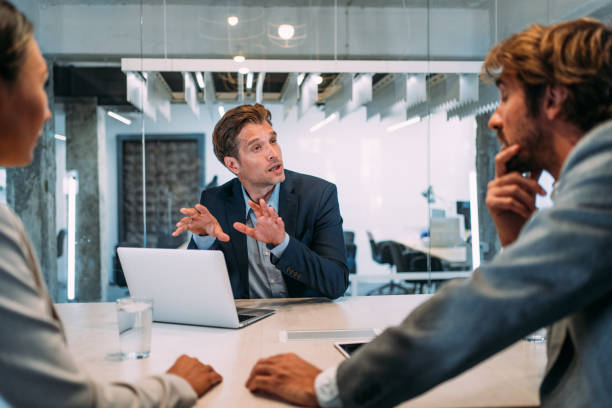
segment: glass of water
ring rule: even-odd
[[[125,359],[140,359],[148,357],[150,353],[151,336],[152,326],[153,300],[149,298],[135,298],[131,297],[118,299],[116,303],[118,318],[118,324],[121,354]]]

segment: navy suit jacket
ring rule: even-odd
[[[290,237],[289,243],[280,259],[272,256],[271,260],[282,273],[290,297],[327,297],[333,299],[343,295],[348,286],[348,271],[337,192],[335,185],[319,178],[285,170],[286,180],[280,185],[279,206],[279,214],[285,224],[285,229]],[[229,243],[216,240],[210,249],[220,250],[224,253],[233,292],[235,298],[249,298],[247,246],[246,236],[233,228],[233,222],[245,222],[246,209],[240,181],[236,178],[221,186],[203,190],[200,202],[216,217],[222,228],[230,237]],[[188,249],[198,249],[192,238],[189,244]]]

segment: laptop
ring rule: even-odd
[[[236,308],[223,253],[217,250],[192,250],[136,248],[118,247],[117,251],[131,296],[136,297],[147,297],[153,299],[153,321],[160,322],[231,328],[241,328],[273,314],[276,310],[262,309]]]

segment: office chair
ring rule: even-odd
[[[347,265],[349,269],[349,273],[354,274],[356,273],[356,252],[357,248],[354,242],[354,238],[355,234],[353,231],[343,231],[345,246],[347,261]]]
[[[392,274],[394,270],[399,272],[407,270],[408,266],[405,259],[402,254],[405,249],[405,246],[395,241],[384,241],[376,242],[371,232],[366,231],[372,252],[372,257],[374,261],[380,264],[388,264]],[[404,294],[413,293],[414,290],[392,280],[389,283],[368,292],[367,295]]]

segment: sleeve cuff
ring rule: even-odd
[[[275,247],[270,249],[271,252],[275,257],[280,258],[283,254],[287,247],[289,243],[290,238],[288,234],[289,233],[285,233],[285,237],[283,241],[280,244]]]
[[[197,234],[192,234],[193,239],[198,249],[209,249],[213,244],[216,239],[215,237],[207,235],[203,236],[201,236]]]
[[[342,401],[340,400],[336,377],[337,365],[335,365],[326,369],[317,376],[315,380],[315,389],[318,402],[321,408],[342,408]]]

